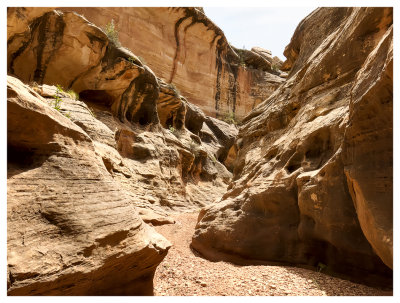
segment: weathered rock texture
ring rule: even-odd
[[[156,74],[167,82],[175,84],[188,101],[197,105],[208,115],[222,117],[229,112],[234,112],[237,118],[241,118],[272,93],[284,80],[272,73],[271,63],[253,51],[246,51],[246,54],[252,54],[246,60],[232,49],[221,30],[197,8],[139,8],[118,8],[114,7],[102,8],[94,8],[75,7],[73,8],[59,8],[64,11],[75,11],[83,15],[90,21],[103,28],[113,19],[119,32],[119,39],[123,45],[127,47],[136,54],[144,58],[148,65]]]
[[[7,89],[8,97],[7,111],[8,117],[8,178],[7,182],[8,290],[8,295],[99,295],[103,294],[126,295],[148,295],[153,293],[152,281],[155,269],[167,253],[170,243],[143,222],[131,202],[131,198],[121,190],[107,170],[100,155],[96,151],[95,144],[83,130],[63,115],[50,107],[43,98],[16,79],[9,76]]]
[[[346,177],[362,230],[375,251],[387,266],[393,268],[393,235],[392,224],[393,202],[392,198],[393,192],[393,132],[392,128],[393,110],[393,95],[392,91],[393,79],[393,44],[392,40],[393,30],[391,27],[373,51],[371,52],[362,68],[357,74],[351,94],[351,100],[349,114],[349,124],[346,129],[344,147],[344,160]]]
[[[390,285],[392,273],[392,202],[392,12],[392,8],[322,8],[314,11],[299,24],[285,53],[288,58],[284,65],[290,72],[287,81],[267,100],[254,109],[244,120],[234,147],[238,149],[238,157],[234,166],[234,180],[220,203],[206,207],[201,211],[192,243],[193,247],[209,258],[234,260],[238,258],[312,265],[327,264],[326,272],[339,273],[360,281]]]
[[[220,187],[222,192],[226,187],[231,174],[221,164],[211,160],[218,158],[223,163],[226,153],[219,150],[205,147],[199,136],[203,123],[210,120],[202,111],[191,104],[171,85],[159,78],[131,52],[110,42],[103,31],[76,13],[51,11],[33,20],[28,30],[10,37],[8,41],[8,72],[26,82],[37,84],[56,84],[79,93],[80,99],[91,105],[97,116],[74,116],[78,109],[70,108],[74,103],[84,106],[82,101],[64,101],[61,110],[70,111],[72,120],[92,136],[94,140],[111,147],[124,158],[133,160],[135,169],[150,189],[159,188],[161,204],[188,207],[192,205],[203,205],[221,192],[213,193],[201,202],[187,203],[187,193],[185,189],[188,181],[198,184],[202,180],[217,182],[216,187]],[[233,144],[233,137],[237,133],[236,128],[230,126],[226,123],[221,121],[210,131],[216,139],[221,141],[224,149],[229,149]],[[39,92],[50,98],[58,93],[54,87],[40,86]],[[176,203],[167,201],[170,194],[180,196]],[[105,162],[123,166],[118,158],[114,159]],[[112,171],[122,171],[125,169],[113,167]],[[229,130],[229,134],[225,135],[225,130]],[[168,177],[164,176],[168,170]]]
[[[21,7],[7,7],[7,40],[14,35],[19,34],[25,32],[27,28],[32,21],[43,14],[51,11],[55,8],[47,8],[43,7],[34,9]]]
[[[112,44],[103,31],[77,14],[51,11],[41,16],[32,8],[23,11],[30,16],[37,15],[25,30],[8,37],[8,73],[21,79],[25,84],[13,77],[8,77],[8,243],[8,295],[36,295],[152,294],[152,278],[156,267],[166,254],[170,244],[145,223],[156,225],[175,222],[168,214],[175,211],[195,210],[212,202],[225,192],[232,175],[223,164],[226,152],[232,146],[237,129],[221,121],[210,130],[211,142],[201,141],[200,131],[210,118],[192,105],[171,85],[159,78],[130,51]],[[11,15],[9,20],[28,19],[20,15]],[[79,94],[79,100],[75,99],[71,89]],[[196,125],[197,131],[184,126]],[[205,117],[200,122],[195,120],[197,116]]]

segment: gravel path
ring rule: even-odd
[[[386,291],[365,286],[329,276],[310,270],[285,266],[239,266],[224,262],[211,262],[196,255],[189,247],[197,218],[197,213],[171,215],[177,222],[173,224],[154,227],[157,231],[166,237],[173,245],[165,259],[157,268],[154,280],[154,292],[156,296],[281,296],[299,296],[303,295],[320,296],[333,296],[338,295],[347,296],[392,295],[392,291]]]

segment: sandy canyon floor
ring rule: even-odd
[[[306,269],[287,266],[240,266],[225,262],[210,262],[191,250],[190,244],[197,218],[198,213],[181,213],[173,216],[177,223],[168,225],[158,226],[154,228],[173,243],[173,245],[164,261],[157,268],[154,280],[154,295],[159,296],[305,296],[392,296],[392,291],[378,289],[344,280]]]

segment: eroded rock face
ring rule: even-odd
[[[98,119],[90,116],[86,104],[80,101],[64,101],[62,108],[65,112],[70,112],[72,121],[84,129],[95,141],[117,149],[113,151],[105,150],[109,147],[100,148],[109,170],[121,172],[124,177],[129,179],[132,175],[141,176],[135,183],[134,178],[122,181],[133,192],[143,193],[139,188],[158,192],[155,204],[168,207],[193,208],[211,203],[214,198],[221,195],[231,175],[217,160],[220,152],[206,147],[198,136],[206,117],[201,110],[187,101],[174,86],[160,79],[131,52],[110,42],[104,32],[81,16],[71,12],[51,11],[33,20],[28,29],[21,35],[10,37],[8,45],[8,72],[27,82],[38,84],[56,84],[76,92],[82,100],[91,105],[98,114]],[[200,192],[186,189],[187,182],[193,183],[197,186],[204,186],[203,181],[212,182],[204,189],[211,192],[210,196],[200,198]],[[44,85],[39,87],[39,93],[51,98],[59,92]],[[132,161],[131,173],[126,172],[128,168],[122,162],[121,157]],[[218,140],[224,136],[224,131],[214,127],[213,132],[218,132]],[[84,115],[76,108],[77,104],[87,109]],[[233,138],[224,145],[228,150],[233,143]]]
[[[59,85],[67,89],[72,89],[86,99],[92,100],[97,99],[106,105],[112,105],[112,112],[122,120],[143,124],[158,124],[156,105],[158,97],[158,82],[153,72],[143,65],[136,56],[127,50],[111,44],[103,31],[80,16],[74,13],[63,13],[55,11],[51,11],[33,20],[28,29],[22,34],[12,36],[8,41],[8,74],[16,76],[23,81]]]
[[[8,230],[8,295],[127,295],[152,294],[152,278],[156,267],[167,253],[170,243],[155,232],[147,225],[172,224],[171,212],[196,210],[220,198],[225,191],[232,175],[218,159],[217,149],[184,126],[194,124],[201,129],[207,117],[200,109],[191,117],[187,110],[191,105],[173,86],[160,79],[131,52],[110,42],[103,31],[77,14],[52,11],[34,19],[23,33],[14,35],[8,40],[8,72],[19,77],[29,85],[9,75],[8,98]],[[218,142],[220,133],[228,129],[224,123],[210,131]],[[204,117],[203,121],[190,122],[198,116]]]
[[[76,7],[72,8],[59,8],[64,11],[74,11],[84,15],[90,21],[103,28],[113,20],[119,33],[119,40],[136,54],[144,58],[151,69],[168,83],[173,83],[186,98],[189,102],[198,106],[208,115],[219,118],[229,112],[235,112],[236,116],[240,119],[262,101],[269,97],[272,93],[285,79],[278,77],[269,77],[271,71],[271,64],[258,54],[250,51],[245,52],[253,55],[248,57],[246,65],[241,58],[231,47],[221,29],[205,16],[203,11],[198,8],[157,8],[153,7],[119,8],[114,7],[102,8],[94,8]],[[269,83],[264,83],[264,78],[270,78]]]
[[[122,191],[107,170],[90,137],[79,127],[60,113],[50,107],[45,100],[15,78],[8,77],[8,102],[7,106],[8,122],[8,161],[7,194],[8,295],[152,295],[152,281],[155,269],[165,256],[171,244],[142,221],[126,193]]]
[[[349,124],[346,129],[344,147],[344,167],[350,193],[352,197],[363,232],[373,248],[387,266],[393,269],[393,171],[393,132],[392,128],[393,110],[393,95],[392,91],[393,79],[393,28],[390,27],[375,49],[368,57],[363,67],[358,73],[351,94],[351,100],[349,114]]]
[[[203,142],[209,142],[208,146],[215,146],[216,150],[211,153],[215,154],[219,162],[224,163],[227,158],[229,151],[234,144],[236,138],[238,134],[237,128],[233,125],[217,119],[211,117],[207,117],[203,126],[203,130],[201,134],[201,138]]]
[[[288,59],[284,64],[290,71],[287,81],[267,100],[256,108],[245,118],[235,145],[239,151],[234,166],[234,180],[220,203],[206,207],[200,213],[192,243],[193,247],[209,258],[235,260],[239,258],[313,265],[327,264],[326,272],[339,273],[359,281],[390,285],[392,273],[390,269],[392,262],[392,55],[392,8],[322,8],[313,12],[299,24],[285,52]]]
[[[47,12],[51,11],[55,8],[45,7],[40,7],[32,9],[33,8],[15,7],[7,7],[7,40],[14,35],[19,34],[25,32],[27,27],[33,20]]]
[[[163,79],[157,79],[160,86],[160,90],[159,97],[157,100],[157,113],[159,117],[161,125],[165,128],[172,128],[179,130],[184,128],[185,124],[187,108],[185,100],[177,91],[175,87],[166,83]],[[193,119],[188,119],[189,122]]]

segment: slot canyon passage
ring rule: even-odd
[[[38,8],[8,7],[7,12],[7,295],[14,295],[325,295],[393,295],[393,8],[317,8],[300,22],[284,52],[285,62],[257,45],[250,50],[236,48],[228,43],[223,31],[199,7],[169,8],[164,7],[106,8]]]

